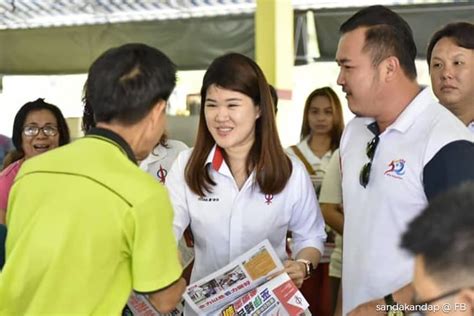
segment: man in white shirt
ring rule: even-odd
[[[474,28],[474,24],[466,22],[450,23],[436,32],[432,37],[428,46],[427,53],[427,58],[433,91],[440,103],[452,112],[474,133]]]
[[[346,95],[350,110],[357,115],[346,127],[341,142],[342,181],[344,208],[343,291],[343,315],[384,315],[388,310],[393,312],[395,303],[409,303],[413,297],[412,276],[413,260],[399,248],[401,236],[408,224],[427,204],[430,199],[439,193],[468,179],[474,179],[474,137],[454,115],[432,99],[429,89],[418,86],[415,66],[416,48],[410,27],[399,15],[382,6],[372,6],[359,11],[340,26],[341,36],[336,55],[340,70],[338,81]]]

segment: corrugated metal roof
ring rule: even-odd
[[[247,14],[255,12],[256,6],[256,0],[0,0],[0,29],[20,29],[52,27],[102,24],[141,21],[167,20],[214,16]],[[352,1],[348,0],[291,0],[295,10],[306,10],[311,9],[370,5],[375,3],[386,5],[443,2],[461,2],[469,0],[382,0],[377,1],[365,0]]]
[[[295,10],[304,10],[315,9],[332,8],[361,7],[375,5],[374,4],[391,6],[395,5],[403,5],[426,4],[441,3],[464,2],[468,2],[471,0],[375,0],[377,1],[371,0],[312,0],[292,0],[293,6]]]
[[[157,20],[165,20],[247,13],[254,13],[256,5],[255,0],[0,0],[0,29],[19,29],[64,26],[84,25]]]

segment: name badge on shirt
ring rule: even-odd
[[[199,197],[198,199],[199,201],[208,202],[219,202],[219,198],[217,197]]]

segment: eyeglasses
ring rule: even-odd
[[[33,137],[31,136],[36,136],[42,131],[44,135],[49,136],[55,136],[59,133],[57,127],[49,125],[43,126],[44,127],[40,127],[33,125],[28,125],[23,127],[23,134],[26,136]]]
[[[359,177],[360,184],[365,188],[369,182],[370,174],[372,163],[374,157],[375,151],[379,142],[379,137],[377,134],[371,141],[367,143],[366,152],[367,157],[369,158],[369,162],[364,165],[363,166],[360,172]]]
[[[420,302],[416,302],[413,304],[416,309],[416,311],[406,314],[408,316],[422,316],[426,315],[426,313],[430,311],[434,311],[435,307],[439,308],[439,306],[435,306],[432,304],[442,299],[455,295],[461,291],[465,289],[466,288],[459,288],[440,295],[434,298],[424,301]],[[470,288],[474,290],[474,287]]]

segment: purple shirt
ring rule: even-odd
[[[7,208],[8,196],[11,188],[13,184],[15,178],[24,160],[20,158],[20,160],[14,162],[5,169],[0,173],[0,209],[6,210]]]

